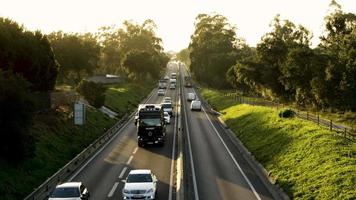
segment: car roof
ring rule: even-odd
[[[151,170],[145,169],[138,169],[136,170],[132,170],[128,173],[131,174],[151,174]]]
[[[67,183],[63,183],[59,185],[57,185],[57,188],[68,187],[81,187],[79,186],[83,183],[79,182],[65,182]]]

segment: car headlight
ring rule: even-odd
[[[152,193],[153,191],[153,189],[150,189],[146,192],[148,193]]]
[[[123,189],[123,193],[129,193],[130,191],[126,189]]]

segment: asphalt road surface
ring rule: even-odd
[[[176,144],[175,134],[176,132],[176,117],[171,117],[171,124],[167,125],[165,143],[163,147],[155,146],[148,146],[140,149],[137,145],[136,127],[132,119],[123,127],[111,141],[79,170],[71,179],[71,181],[82,181],[87,187],[91,194],[90,198],[95,200],[112,199],[122,199],[122,191],[124,184],[121,180],[125,180],[130,170],[135,169],[150,169],[157,177],[159,181],[157,185],[157,199],[166,199],[168,200],[175,199],[175,188],[172,187],[174,178],[174,162],[176,158],[175,154]],[[148,99],[147,103],[160,103],[164,96],[157,96],[157,89],[155,89],[152,96]],[[165,96],[170,96],[173,102],[177,102],[178,96],[177,89],[173,90],[167,89]],[[171,68],[167,73],[178,72],[176,68]]]
[[[190,102],[187,101],[187,93],[196,93],[195,88],[184,88],[182,94],[182,113],[185,133],[183,137],[187,146],[186,154],[189,158],[190,163],[185,165],[187,173],[190,173],[191,180],[186,180],[192,183],[190,188],[191,194],[186,194],[186,199],[194,199],[213,200],[222,199],[231,200],[266,199],[273,199],[271,195],[254,172],[246,162],[228,138],[224,135],[224,131],[217,121],[215,117],[210,116],[209,112],[203,107],[202,111],[190,111]],[[188,75],[183,66],[180,71],[182,76]]]
[[[186,88],[182,86],[174,90],[166,89],[166,96],[171,96],[175,106],[179,99],[178,90],[182,91],[181,100],[182,106],[181,113],[184,133],[183,138],[185,157],[184,171],[189,174],[185,184],[190,186],[185,199],[210,200],[227,199],[231,200],[238,199],[245,200],[254,199],[272,199],[271,195],[228,138],[224,135],[224,131],[215,118],[203,109],[201,112],[190,110],[190,105],[186,98],[187,92],[195,92],[193,88]],[[159,181],[157,187],[157,200],[176,200],[176,193],[174,185],[177,148],[177,120],[176,116],[171,119],[171,124],[167,126],[167,133],[164,147],[157,147],[153,146],[141,148],[137,147],[136,128],[132,118],[122,127],[114,137],[76,172],[69,181],[81,181],[87,186],[91,194],[91,199],[97,200],[108,199],[122,199],[123,181],[131,169],[151,169]],[[164,96],[157,96],[156,88],[146,103],[160,103]],[[169,68],[167,74],[174,72],[181,73],[181,77],[187,74],[183,67],[179,69],[176,65]],[[176,105],[174,111],[178,110]]]

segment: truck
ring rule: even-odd
[[[167,81],[163,79],[159,80],[158,88],[161,89],[166,89],[167,87]]]
[[[164,143],[166,132],[166,126],[163,109],[160,104],[139,104],[138,111],[135,117],[135,124],[137,128],[137,137],[138,147],[142,147],[148,144],[156,144],[162,146],[164,145]]]
[[[184,79],[184,83],[185,87],[192,87],[192,83],[191,78],[190,76],[185,76]]]

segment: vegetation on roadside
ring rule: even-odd
[[[77,92],[82,95],[84,96],[84,97],[88,102],[88,103],[96,108],[99,108],[103,106],[105,101],[105,94],[106,88],[101,83],[97,83],[90,81],[82,80],[79,84],[77,88]]]
[[[126,112],[131,111],[132,111],[137,108],[137,106],[143,98],[147,96],[149,92],[153,89],[154,85],[153,81],[152,81],[142,85],[132,83],[128,83],[116,85],[107,86],[105,104],[105,106],[116,112],[119,116],[123,116]]]
[[[202,89],[202,94],[206,100],[223,114],[222,118],[238,137],[270,174],[276,184],[278,184],[286,191],[288,195],[294,199],[354,199],[356,195],[354,188],[356,184],[356,144],[342,137],[335,135],[331,132],[313,123],[296,118],[280,118],[277,111],[267,107],[238,104],[229,98],[226,98],[221,91],[208,89]]]
[[[87,146],[114,124],[115,120],[108,117],[104,114],[94,109],[87,108],[85,126],[75,126],[73,122],[73,114],[71,108],[67,107],[62,107],[62,109],[48,113],[36,114],[33,120],[33,126],[28,130],[33,136],[36,142],[34,156],[27,159],[20,165],[14,165],[3,160],[0,160],[0,199],[7,200],[22,199],[32,191],[32,190],[39,185],[79,153]]]

